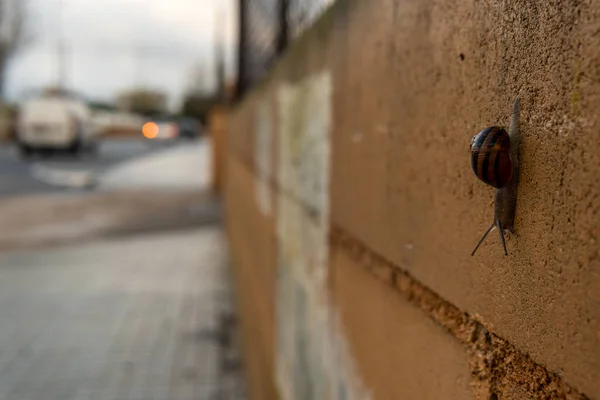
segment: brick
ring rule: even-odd
[[[276,267],[276,244],[274,224],[275,220],[273,215],[268,216],[261,214],[251,193],[255,190],[255,178],[251,171],[234,157],[231,157],[229,163],[229,179],[231,184],[228,188],[227,200],[230,212],[228,220],[228,226],[232,243],[232,248],[236,256],[234,268],[240,273],[238,284],[243,285],[242,290],[252,293],[251,303],[259,309],[259,318],[266,334],[265,343],[271,343],[274,330]]]
[[[464,399],[475,398],[470,383],[469,361],[463,346],[447,332],[399,295],[390,285],[381,280],[363,266],[356,263],[341,250],[333,249],[333,278],[330,283],[334,307],[338,309],[350,350],[355,360],[356,367],[365,385],[375,399],[439,399],[442,393],[444,399]]]

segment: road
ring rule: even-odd
[[[25,160],[20,157],[15,147],[11,145],[0,146],[0,197],[45,193],[64,192],[64,189],[45,183],[37,178],[32,171],[36,168],[42,167],[54,170],[83,171],[99,173],[119,163],[165,149],[164,145],[152,145],[146,141],[135,139],[106,139],[100,145],[96,154],[86,154],[76,158],[63,154],[57,154]]]

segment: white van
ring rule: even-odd
[[[85,149],[91,149],[95,146],[98,130],[93,123],[91,110],[86,103],[78,99],[59,96],[46,95],[28,100],[23,103],[18,116],[16,136],[18,145],[22,155],[27,156],[39,150],[52,149],[68,151],[75,154]]]

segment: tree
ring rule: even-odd
[[[96,100],[92,100],[88,102],[89,107],[93,110],[102,111],[115,111],[117,107],[113,103]]]
[[[166,95],[164,93],[157,90],[141,88],[139,89],[133,89],[120,94],[117,101],[119,107],[128,110],[128,111],[145,115],[152,115],[164,113],[166,111],[167,101]]]
[[[211,78],[210,72],[206,66],[201,60],[191,65],[188,75],[188,81],[180,111],[181,115],[195,118],[204,123],[208,113],[214,105],[216,101],[216,97],[214,92],[211,88],[210,82]]]
[[[185,96],[183,100],[182,108],[180,112],[183,115],[195,118],[199,120],[203,123],[206,123],[209,112],[218,102],[214,95],[197,93],[198,94],[190,93]]]
[[[6,76],[6,71],[9,63],[13,58],[29,41],[30,37],[26,28],[27,16],[27,0],[0,0],[0,97],[4,97],[4,93]]]

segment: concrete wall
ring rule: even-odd
[[[525,1],[382,0],[376,3],[357,0],[341,0],[288,52],[271,73],[232,113],[229,133],[226,189],[228,220],[243,318],[247,360],[254,399],[311,397],[316,398],[600,398],[600,112],[600,3],[577,1],[533,3]],[[469,254],[493,216],[493,189],[478,181],[471,171],[468,150],[471,137],[486,125],[508,125],[512,100],[521,97],[521,170],[515,234],[508,237],[508,256],[503,256],[497,235],[492,235],[473,258]],[[303,312],[290,318],[301,303]]]

